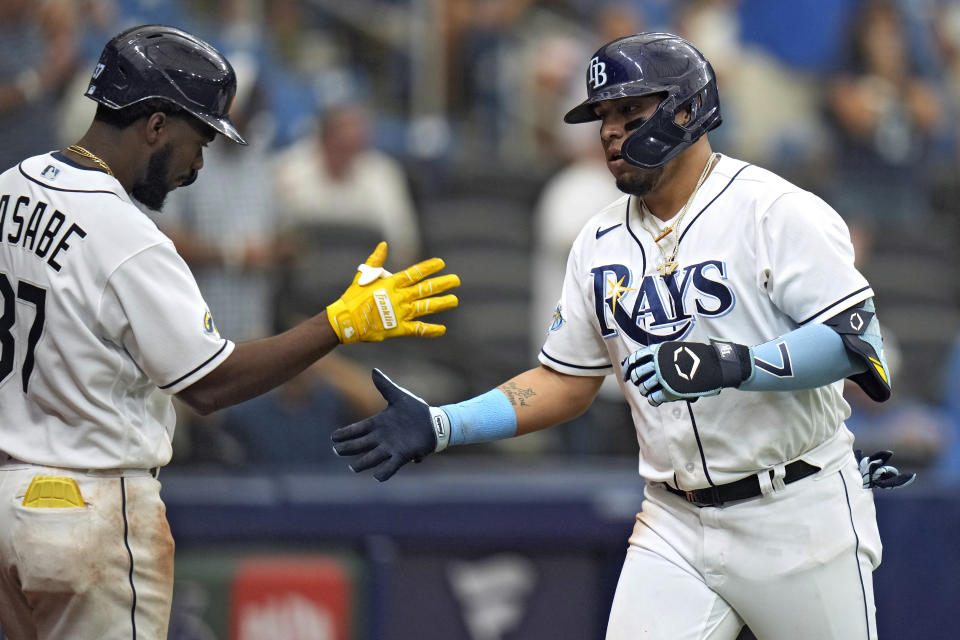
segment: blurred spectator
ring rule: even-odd
[[[600,3],[595,12],[587,13],[594,18],[594,30],[596,34],[596,38],[594,42],[589,43],[591,51],[606,42],[635,33],[653,28],[648,22],[648,18],[657,14],[652,2],[635,3],[624,0],[608,0]],[[666,18],[666,14],[661,12],[662,17]]]
[[[891,225],[923,225],[929,222],[931,212],[930,189],[925,161],[944,115],[943,84],[931,77],[910,46],[906,23],[896,4],[888,0],[863,0],[852,22],[848,44],[849,51],[844,67],[832,80],[827,98],[828,115],[836,143],[836,165],[832,199],[838,211],[853,226],[860,226],[869,231],[876,227]]]
[[[531,285],[531,350],[534,358],[539,351],[553,318],[561,290],[568,255],[574,240],[588,220],[605,206],[623,196],[608,169],[599,136],[599,126],[585,126],[556,128],[562,145],[562,156],[566,164],[545,183],[534,210],[533,247]],[[567,453],[590,454],[610,454],[634,451],[635,435],[627,406],[613,376],[607,376],[598,398],[586,413],[568,424],[534,438],[518,439],[516,445],[507,445],[507,441],[495,443],[503,448],[528,450],[533,447],[550,448]],[[582,94],[583,77],[578,73],[577,83]]]
[[[71,0],[3,0],[0,4],[0,48],[5,54],[0,57],[0,144],[0,170],[4,170],[27,157],[50,151],[58,146],[55,123],[61,93],[73,73],[76,60],[75,8]]]
[[[949,102],[950,114],[956,115],[960,109],[960,2],[946,0],[937,2],[935,13],[931,16],[937,53],[943,62],[945,79],[949,90]],[[953,117],[949,119],[953,123],[951,144],[952,158],[941,169],[947,184],[956,188],[958,183],[957,154],[960,149],[960,128]],[[950,197],[951,202],[955,199]]]
[[[272,312],[274,292],[275,235],[278,222],[268,167],[271,159],[269,148],[272,127],[252,57],[233,53],[230,57],[238,77],[238,90],[230,116],[249,143],[245,148],[218,137],[205,152],[205,164],[201,179],[191,186],[172,192],[161,216],[157,218],[158,224],[174,242],[180,254],[191,267],[221,334],[235,341],[243,341],[264,336],[272,331],[275,324]]]
[[[441,32],[444,37],[448,73],[449,103],[454,112],[463,113],[477,108],[482,109],[497,106],[489,101],[496,101],[497,68],[496,59],[505,40],[509,39],[513,28],[525,15],[536,0],[448,0],[443,7]]]
[[[348,103],[325,110],[319,125],[319,131],[279,153],[273,166],[273,186],[280,217],[280,237],[283,249],[283,260],[276,305],[280,325],[289,324],[294,317],[308,314],[314,309],[328,304],[342,293],[343,281],[381,240],[388,241],[387,269],[406,268],[420,257],[419,226],[405,171],[400,163],[371,145],[371,116],[366,107],[357,103]]]
[[[127,26],[132,26],[137,23],[125,24],[119,15],[118,0],[77,0],[71,4],[75,7],[76,59],[71,78],[67,80],[58,107],[56,125],[58,140],[56,146],[65,146],[78,139],[85,133],[95,113],[97,103],[85,96],[94,69],[103,48],[103,43],[110,39]]]
[[[567,164],[546,182],[540,194],[534,213],[534,220],[531,331],[534,353],[538,353],[552,319],[559,298],[569,252],[574,240],[588,219],[610,203],[625,195],[616,188],[615,182],[606,165],[604,154],[600,144],[598,127],[585,125],[581,127],[568,127],[561,129],[566,149]]]
[[[377,230],[389,245],[388,261],[397,266],[407,266],[419,256],[420,244],[416,214],[403,167],[395,160],[371,146],[371,115],[367,108],[356,102],[328,108],[321,117],[318,134],[283,151],[275,163],[274,172],[277,203],[281,211],[283,228],[294,231],[302,225],[348,225]]]
[[[770,167],[803,184],[809,180],[808,174],[821,163],[826,144],[821,112],[820,79],[812,74],[788,65],[761,46],[743,40],[743,17],[737,10],[743,0],[688,0],[677,8],[673,30],[693,42],[710,59],[718,78],[724,126],[711,133],[711,140],[719,151]],[[777,109],[770,109],[769,104],[777,104]]]
[[[563,115],[583,92],[583,74],[582,61],[589,53],[576,38],[562,35],[551,35],[531,41],[525,53],[528,61],[529,74],[524,74],[524,90],[520,93],[529,104],[529,108],[517,108],[527,114],[522,123],[531,158],[538,158],[541,162],[554,163],[564,160],[566,128],[562,124]]]
[[[743,26],[742,41],[747,45],[760,47],[775,57],[778,62],[798,71],[822,72],[832,64],[839,52],[844,38],[843,27],[859,0],[804,0],[793,2],[771,2],[767,0],[738,0],[738,12]]]
[[[571,106],[583,99],[585,69],[582,63],[595,48],[594,44],[605,42],[643,30],[644,21],[636,6],[626,2],[607,2],[598,7],[592,16],[593,29],[589,36],[539,27],[531,27],[523,45],[517,44],[517,57],[523,58],[523,64],[506,69],[504,80],[497,82],[503,97],[503,108],[508,112],[507,135],[511,156],[544,166],[561,166],[569,160],[570,150],[562,117]]]
[[[333,453],[330,444],[330,435],[334,429],[381,410],[386,405],[373,386],[366,369],[362,369],[336,354],[329,354],[325,358],[273,391],[223,411],[221,426],[223,433],[238,444],[242,464],[282,467],[323,465],[333,463],[340,469],[343,461]]]

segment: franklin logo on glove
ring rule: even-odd
[[[380,314],[381,320],[385,329],[394,329],[397,325],[396,318],[392,304],[389,295],[385,289],[379,289],[373,294],[376,301],[378,310]]]

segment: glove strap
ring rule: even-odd
[[[326,307],[328,321],[336,334],[341,344],[346,344],[358,342],[360,338],[360,334],[353,322],[349,312],[345,304],[340,299]]]
[[[450,438],[451,428],[450,418],[444,410],[440,408],[431,406],[429,407],[431,422],[437,441],[435,452],[443,451],[448,446]]]
[[[742,382],[750,377],[752,373],[752,360],[749,347],[730,341],[711,339],[711,344],[716,351],[719,362],[722,387],[739,387]]]

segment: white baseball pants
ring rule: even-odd
[[[147,470],[85,472],[12,462],[0,465],[0,621],[10,640],[165,640],[172,598],[174,545],[159,492],[160,484]],[[25,507],[22,503],[31,480],[37,475],[75,478],[84,502],[84,507],[54,508]]]
[[[719,507],[698,508],[657,485],[649,485],[629,545],[609,617],[606,640],[734,640],[745,623],[760,640],[877,640],[872,572],[880,563],[881,548],[871,490],[862,488],[862,479],[848,444],[842,443],[817,473],[759,497]]]

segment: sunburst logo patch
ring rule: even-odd
[[[559,303],[555,309],[553,317],[552,322],[548,330],[550,332],[556,331],[562,326],[565,321],[562,312],[562,307]]]
[[[212,315],[208,309],[204,314],[203,323],[203,329],[206,334],[214,336],[219,338],[219,333],[215,325]]]

